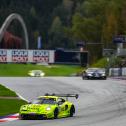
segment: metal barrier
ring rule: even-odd
[[[109,71],[109,76],[126,76],[126,67],[122,67],[124,68],[110,68]]]

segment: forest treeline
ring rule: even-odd
[[[14,13],[19,13],[23,18],[26,24],[28,30],[29,36],[29,44],[31,49],[37,49],[37,37],[40,36],[42,37],[42,49],[53,49],[58,48],[73,49],[77,48],[77,43],[82,41],[85,45],[85,50],[89,50],[90,54],[94,60],[101,57],[103,48],[116,48],[112,41],[113,37],[116,35],[122,34],[125,35],[126,33],[126,0],[0,0],[0,23],[1,25],[9,14]],[[17,21],[13,21],[11,26],[7,29],[12,32],[20,36],[21,36],[21,27]]]

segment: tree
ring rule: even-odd
[[[105,49],[106,48],[112,48],[113,45],[112,40],[114,36],[118,34],[119,15],[119,10],[117,4],[115,2],[111,1],[107,7],[106,10],[106,19],[103,25],[102,42],[103,41]]]
[[[54,48],[63,46],[64,45],[63,40],[64,36],[62,23],[59,17],[55,17],[53,21],[52,25],[49,31],[49,38],[50,36],[49,46],[50,44],[52,49],[54,46]]]
[[[108,0],[107,1],[103,0],[95,0],[97,1],[91,0],[86,0],[81,3],[77,9],[77,13],[74,14],[72,22],[72,29],[73,37],[78,41],[82,41],[86,42],[87,46],[87,48],[90,52],[91,56],[91,60],[92,59],[96,60],[97,58],[101,57],[102,52],[101,34],[102,36],[102,26],[104,23],[105,16],[104,12],[107,4],[108,2]],[[99,46],[95,45],[95,43],[101,43]],[[88,45],[88,43],[93,43],[90,45]],[[94,49],[95,47],[95,51]]]

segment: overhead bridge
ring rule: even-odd
[[[0,43],[2,39],[4,35],[4,34],[9,26],[13,20],[18,20],[20,23],[22,27],[24,32],[25,44],[25,48],[28,49],[29,47],[28,33],[27,30],[25,23],[23,19],[20,15],[16,13],[12,13],[12,14],[8,16],[0,29]]]

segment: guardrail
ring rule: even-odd
[[[126,49],[118,49],[117,52],[117,56],[126,56]]]
[[[110,68],[109,71],[109,76],[126,76],[126,67],[122,67],[124,68]]]

